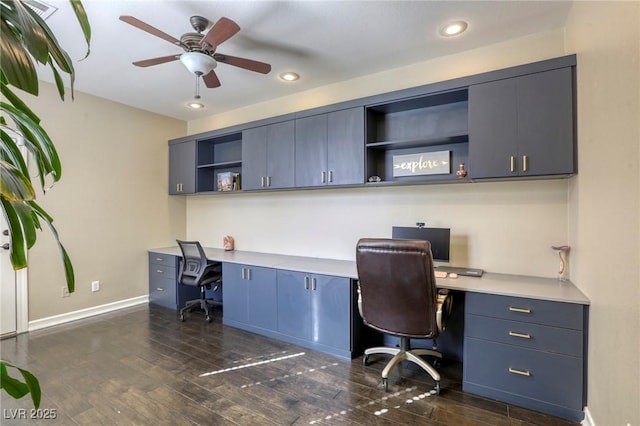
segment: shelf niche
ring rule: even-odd
[[[367,107],[367,125],[366,142],[367,170],[366,177],[378,176],[382,181],[377,184],[460,180],[456,175],[459,164],[468,162],[468,89],[464,89],[411,98]],[[433,152],[437,151],[450,151],[450,174],[424,175],[393,177],[393,156]]]
[[[242,133],[235,133],[197,141],[197,176],[196,178],[197,192],[216,192],[219,190],[217,182],[218,173],[228,172],[235,173],[240,173],[242,164]]]

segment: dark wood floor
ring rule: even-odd
[[[383,392],[379,375],[385,363],[383,358],[367,367],[362,366],[362,359],[345,360],[221,325],[220,313],[210,325],[196,312],[182,324],[174,311],[154,306],[141,306],[18,336],[1,342],[1,357],[29,369],[39,378],[44,393],[40,409],[55,411],[56,420],[13,419],[17,408],[32,408],[28,399],[12,400],[2,391],[2,424],[121,425],[198,425],[233,424],[245,425],[376,424],[403,425],[570,425],[574,423],[461,392],[461,364],[445,362],[440,370],[443,376],[441,395],[430,395],[433,383],[426,374],[407,365],[393,372],[389,380],[389,392]]]

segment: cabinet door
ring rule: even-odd
[[[515,176],[537,176],[570,174],[575,172],[574,163],[574,125],[572,71],[569,67],[471,86],[469,90],[469,147],[470,159],[469,164],[470,178],[495,178]]]
[[[194,141],[183,142],[169,145],[169,195],[195,193],[196,157],[196,142]]]
[[[468,165],[470,177],[475,178],[487,178],[517,176],[516,162],[518,154],[517,145],[516,79],[508,79],[470,86],[469,93],[469,161]]]
[[[327,144],[328,185],[359,184],[364,183],[364,108],[355,108],[328,113],[327,120],[328,133]]]
[[[266,167],[266,174],[269,188],[282,188],[293,187],[295,183],[295,170],[294,166],[295,156],[295,120],[268,125]]]
[[[278,331],[283,334],[296,337],[307,340],[311,339],[311,316],[310,285],[310,279],[308,275],[303,273],[284,270],[277,270],[277,289]]]
[[[223,263],[223,301],[224,305],[223,312],[223,319],[230,320],[248,324],[248,318],[247,287],[246,280],[243,279],[243,265],[228,263]]]
[[[350,280],[346,278],[320,275],[313,275],[311,279],[312,309],[312,341],[325,345],[345,350],[350,350],[350,336],[351,332],[350,313],[351,302],[350,297]]]
[[[570,68],[563,68],[550,71],[528,75],[518,78],[517,85],[518,96],[517,115],[520,164],[520,175],[529,175],[534,176],[568,174],[574,173],[573,93],[572,84],[572,72]]]
[[[242,131],[242,168],[241,185],[244,190],[248,190],[263,189],[267,173],[266,161],[267,155],[267,142],[268,126],[253,128]]]
[[[277,331],[277,298],[276,275],[275,269],[269,268],[250,266],[245,266],[244,274],[241,272],[246,283],[247,295],[247,305],[248,323],[269,330]],[[226,297],[225,299],[225,311],[226,309]]]
[[[295,120],[295,186],[299,187],[322,186],[327,184],[328,177],[327,172],[327,114],[312,116]]]

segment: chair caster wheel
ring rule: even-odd
[[[206,322],[211,323],[212,321],[212,320],[211,316],[207,315],[205,318]]]
[[[180,314],[180,317],[179,318],[181,322],[184,322],[185,321],[185,317],[184,314]]]
[[[436,382],[435,387],[436,396],[437,395],[441,394],[440,393],[441,388],[440,386],[440,382]]]
[[[368,366],[369,364],[369,355],[364,355],[362,363],[363,363],[363,366]]]
[[[388,390],[388,378],[383,378],[382,381],[384,391],[387,392]]]

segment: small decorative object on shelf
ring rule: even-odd
[[[465,167],[465,163],[460,163],[457,171],[456,172],[456,176],[459,178],[463,178],[467,176],[467,171]]]
[[[240,173],[233,173],[233,190],[236,191],[240,190],[241,189],[240,182]]]
[[[562,281],[566,281],[569,279],[569,275],[567,255],[570,249],[569,245],[563,245],[561,246],[554,246],[550,247],[554,250],[554,252],[558,253],[560,260],[560,268],[558,272],[558,280]]]
[[[226,251],[233,251],[234,249],[234,238],[228,235],[227,235],[223,237],[223,249]]]
[[[378,176],[370,176],[368,179],[368,181],[373,183],[374,182],[381,182],[381,178]]]
[[[233,190],[233,174],[230,172],[222,172],[217,174],[217,183],[218,191],[229,191]]]

